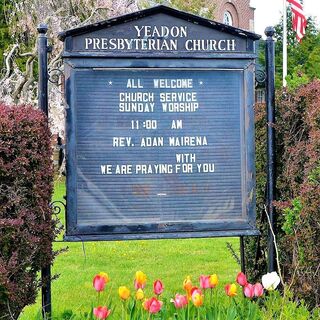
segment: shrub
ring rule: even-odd
[[[276,137],[277,195],[277,215],[276,230],[280,252],[280,260],[285,280],[292,284],[292,289],[296,298],[303,298],[309,306],[319,305],[320,301],[320,196],[320,80],[315,80],[310,83],[302,86],[295,91],[286,93],[278,92],[276,102]],[[264,210],[266,178],[266,130],[265,105],[257,105],[256,110],[256,139],[257,197],[257,224],[262,234],[258,241],[247,238],[247,246],[250,253],[247,257],[249,273],[255,277],[261,276],[266,271],[267,237],[268,226]]]
[[[37,274],[44,266],[52,263],[55,254],[52,250],[52,242],[57,233],[56,223],[51,216],[50,202],[53,187],[52,183],[53,175],[50,141],[50,132],[47,124],[47,120],[43,113],[28,106],[8,106],[0,103],[0,250],[0,319],[17,318],[24,306],[35,302],[37,291],[40,284]]]

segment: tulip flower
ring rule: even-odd
[[[122,300],[127,300],[130,296],[130,291],[127,287],[123,286],[120,286],[118,290],[119,295]]]
[[[280,282],[280,278],[277,273],[278,272],[270,272],[272,273],[268,273],[262,276],[262,284],[265,289],[269,291],[275,290],[279,284]]]
[[[111,312],[111,310],[107,310],[109,309],[105,306],[101,307],[103,306],[98,306],[98,307],[93,309],[93,313],[96,318],[102,320],[107,319]]]
[[[159,312],[160,311],[163,304],[163,302],[158,300],[157,298],[153,297],[150,299],[146,299],[143,304],[143,308],[149,312],[149,313],[154,314]]]
[[[235,284],[227,284],[225,287],[225,291],[228,296],[232,297],[237,295],[237,288]]]
[[[135,294],[136,300],[140,300],[144,299],[144,293],[142,289],[138,289],[136,292],[136,296]]]
[[[199,280],[200,282],[200,286],[202,289],[206,289],[210,288],[210,277],[205,275],[201,275]]]
[[[239,285],[243,287],[247,285],[248,281],[247,283],[247,279],[244,273],[240,272],[239,272],[237,276],[236,281]]]
[[[100,272],[98,275],[101,277],[103,277],[107,285],[107,283],[108,283],[110,279],[107,273],[103,272]]]
[[[184,281],[183,283],[183,287],[187,294],[188,299],[191,299],[191,290],[193,286],[192,285],[191,277],[189,276],[187,276]]]
[[[134,285],[136,290],[140,289],[144,289],[144,286],[145,288],[147,278],[145,274],[141,271],[137,271],[135,276]]]
[[[188,304],[188,300],[186,295],[176,294],[174,299],[171,299],[170,302],[173,302],[176,308],[178,309],[182,308]]]
[[[194,305],[194,306],[199,307],[202,305],[203,305],[204,297],[201,290],[195,287],[191,290],[191,299]]]
[[[96,275],[93,280],[93,286],[97,292],[99,292],[103,291],[106,285],[106,280],[104,276]]]
[[[153,290],[156,295],[160,295],[163,292],[164,288],[164,287],[161,281],[160,280],[156,280],[153,285]]]
[[[248,283],[243,287],[243,290],[244,294],[247,298],[252,299],[254,296],[254,286],[252,284]]]
[[[264,291],[263,287],[261,283],[256,283],[254,286],[254,293],[255,297],[261,297],[263,295]]]
[[[217,286],[218,282],[218,276],[215,274],[211,275],[209,277],[209,284],[210,288],[215,288]]]

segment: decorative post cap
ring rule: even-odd
[[[47,24],[43,23],[40,23],[37,28],[38,32],[38,33],[42,34],[46,34],[48,30],[48,28]]]
[[[265,31],[265,35],[268,37],[273,37],[275,33],[275,31],[274,27],[270,26],[266,28]]]

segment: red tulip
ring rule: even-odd
[[[170,301],[174,303],[175,307],[178,309],[182,308],[188,304],[188,300],[186,295],[176,294],[175,299],[171,299]]]
[[[107,318],[110,315],[111,311],[112,310],[108,310],[108,309],[105,305],[104,307],[100,306],[98,307],[93,309],[93,313],[96,318],[97,316],[97,319],[103,320]]]
[[[105,277],[100,275],[96,275],[93,280],[93,286],[97,292],[99,292],[103,291],[106,285],[106,281]]]
[[[206,289],[210,288],[210,276],[202,275],[200,277],[200,286],[202,289]]]
[[[239,285],[243,287],[247,285],[248,281],[247,283],[247,279],[244,273],[240,272],[239,272],[237,276],[236,280]]]
[[[154,314],[160,311],[163,304],[163,302],[158,300],[157,298],[153,297],[153,298],[145,300],[143,304],[144,309],[148,311],[153,314]]]
[[[253,286],[254,288],[254,295],[257,297],[261,297],[263,295],[264,291],[263,287],[261,283],[257,283]]]
[[[164,288],[164,287],[161,281],[160,280],[156,280],[153,285],[153,289],[155,294],[158,295],[159,295],[163,292]]]
[[[246,283],[248,284],[244,286],[243,291],[245,296],[250,299],[254,297],[254,286],[252,284],[248,283]]]

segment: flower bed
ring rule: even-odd
[[[107,273],[102,272],[96,275],[93,280],[93,287],[96,292],[95,302],[90,311],[80,316],[75,315],[72,311],[65,312],[60,319],[85,320],[104,319],[139,320],[216,320],[231,320],[242,319],[254,320],[258,319],[307,320],[315,320],[320,318],[320,309],[315,309],[313,313],[309,312],[303,301],[299,303],[293,300],[292,296],[285,286],[282,296],[276,289],[280,283],[280,278],[276,272],[268,273],[262,277],[262,283],[251,284],[247,281],[247,277],[241,271],[237,275],[235,281],[224,286],[220,285],[217,274],[207,275],[201,275],[194,283],[189,275],[182,281],[181,292],[173,294],[169,300],[163,294],[166,290],[164,283],[158,279],[152,282],[149,289],[146,274],[141,271],[137,271],[134,278],[132,287],[118,286],[118,297],[111,297],[112,283]],[[114,299],[120,300],[121,310],[117,309],[117,304]],[[152,290],[152,294],[146,294]]]
[[[237,275],[235,283],[227,284],[224,288],[225,295],[230,298],[228,303],[224,305],[220,303],[218,296],[219,284],[219,280],[217,274],[207,275],[200,275],[198,283],[193,283],[191,277],[187,276],[184,280],[182,286],[182,291],[179,293],[175,293],[169,301],[162,297],[165,287],[161,280],[158,279],[153,282],[153,293],[150,297],[145,295],[145,290],[147,283],[147,276],[141,271],[137,271],[133,282],[133,286],[132,290],[125,286],[120,286],[118,290],[119,299],[122,301],[121,319],[128,319],[220,319],[235,319],[239,317],[243,319],[258,319],[260,314],[259,310],[258,301],[264,294],[264,290],[273,290],[278,286],[280,279],[275,272],[264,276],[261,283],[251,284],[248,282],[246,276],[241,272]],[[97,293],[97,305],[93,307],[92,314],[88,316],[103,320],[112,317],[112,309],[110,301],[101,299],[101,293],[106,290],[109,280],[109,276],[105,273],[98,273],[93,280],[93,286]]]

